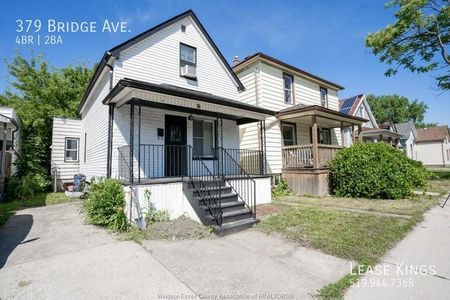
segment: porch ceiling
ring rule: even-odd
[[[361,125],[369,120],[358,117],[356,117],[341,113],[338,111],[332,110],[321,106],[315,105],[308,106],[302,105],[299,105],[283,110],[277,113],[276,116],[279,120],[303,124],[306,125],[311,125],[315,116],[318,126],[332,128],[345,127],[355,125]]]
[[[156,84],[126,79],[122,79],[111,91],[103,101],[103,105],[113,103],[118,107],[131,102],[145,106],[153,107],[175,111],[179,111],[228,119],[235,120],[240,124],[265,120],[266,116],[274,116],[276,112],[250,105],[234,100],[220,97],[206,93],[164,84]]]

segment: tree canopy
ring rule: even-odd
[[[449,53],[450,39],[450,0],[391,0],[385,5],[388,7],[397,7],[398,9],[395,15],[395,22],[376,32],[368,34],[365,41],[367,47],[369,47],[375,55],[379,56],[380,61],[390,65],[385,74],[387,76],[392,76],[402,67],[417,73],[422,73],[434,71],[439,74],[436,77],[438,88],[444,91],[450,89],[450,57]]]
[[[16,110],[23,124],[21,131],[21,153],[17,163],[19,176],[34,173],[48,174],[50,167],[50,149],[52,137],[52,121],[54,116],[69,117],[75,117],[78,104],[92,75],[92,69],[82,64],[76,66],[56,67],[49,65],[42,55],[35,56],[29,59],[24,58],[20,53],[16,53],[12,61],[6,63],[10,79],[10,86],[7,91],[0,95],[0,104],[12,107]]]
[[[398,95],[384,95],[382,96],[368,95],[367,98],[373,114],[378,123],[382,123],[386,121],[390,121],[397,123],[413,121],[415,125],[420,126],[424,121],[425,114],[428,108],[426,104],[417,100],[411,101],[406,97]]]

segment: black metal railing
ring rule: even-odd
[[[215,220],[218,226],[222,226],[222,219],[223,215],[222,206],[222,189],[224,185],[223,179],[214,175],[210,168],[205,163],[193,150],[192,146],[188,146],[188,162],[189,166],[188,168],[190,181],[196,193],[201,199]]]
[[[229,153],[228,149],[220,148],[220,147],[215,149],[215,155],[217,159],[215,168],[223,179],[232,189],[251,211],[253,216],[256,217],[256,182],[247,171],[243,169],[236,159]]]
[[[243,149],[234,149],[224,148],[231,157],[239,164],[241,169],[242,169],[247,173],[253,175],[260,175],[264,174],[264,160],[263,151],[259,150]]]
[[[123,146],[118,148],[118,178],[124,180],[130,180],[131,176],[130,152],[130,147],[128,146]]]

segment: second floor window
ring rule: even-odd
[[[328,109],[328,93],[326,88],[320,87],[320,94],[321,106],[323,107],[327,107]]]
[[[289,74],[283,74],[284,88],[284,99],[286,104],[293,104],[293,76]]]
[[[197,63],[196,48],[181,43],[180,46],[180,75],[187,78],[195,80],[196,78],[196,67]]]

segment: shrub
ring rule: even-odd
[[[83,205],[86,214],[86,218],[88,222],[95,225],[104,226],[114,230],[122,231],[127,229],[127,222],[124,210],[125,201],[125,197],[122,185],[119,180],[99,178],[92,182],[90,192]]]
[[[46,191],[50,185],[50,181],[46,176],[40,173],[34,174],[28,174],[24,176],[20,177],[15,176],[10,178],[7,183],[7,196],[9,200],[18,199],[22,199],[33,196],[39,193]]]
[[[426,183],[427,173],[423,166],[419,163],[411,160],[402,152],[385,143],[359,143],[351,147],[344,149],[338,152],[330,167],[331,173],[331,189],[334,194],[338,196],[351,197],[361,197],[379,199],[395,199],[402,198],[409,194],[412,188],[417,187],[423,187]]]
[[[277,185],[273,188],[272,193],[273,196],[282,196],[293,195],[293,192],[285,179],[281,179]]]

